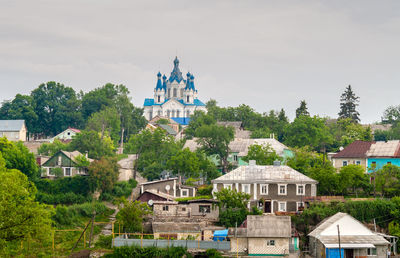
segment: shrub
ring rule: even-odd
[[[210,258],[222,258],[222,255],[215,249],[208,249],[206,252],[206,256]]]
[[[107,236],[103,235],[100,235],[98,240],[95,244],[95,247],[100,248],[111,249],[112,241],[112,235]]]
[[[212,195],[213,186],[211,185],[203,185],[205,186],[200,186],[197,190],[196,195],[200,195],[198,196],[205,195],[210,195],[208,196]]]
[[[112,254],[107,254],[104,256],[109,258],[118,257],[118,258],[123,257],[147,258],[149,257],[170,258],[193,257],[187,251],[187,249],[183,247],[158,248],[154,246],[141,248],[140,246],[125,246],[121,247],[115,248]]]

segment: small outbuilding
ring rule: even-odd
[[[324,220],[308,235],[310,239],[310,254],[314,257],[321,258],[319,257],[333,258],[340,257],[344,258],[363,257],[375,257],[382,258],[387,257],[387,254],[389,242],[385,238],[370,230],[360,222],[348,214],[340,212]],[[340,236],[340,249],[339,246],[339,234]]]

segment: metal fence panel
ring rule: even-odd
[[[117,247],[128,245],[128,246],[135,245],[145,247],[154,246],[164,248],[171,246],[181,247],[185,247],[189,249],[202,249],[206,250],[208,249],[225,250],[229,250],[231,249],[229,241],[209,241],[187,240],[171,240],[149,239],[126,239],[118,237],[114,239],[114,246]]]

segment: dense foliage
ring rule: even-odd
[[[122,247],[114,248],[113,253],[111,254],[107,254],[103,257],[112,258],[128,258],[132,257],[143,258],[153,257],[162,258],[173,258],[192,257],[190,253],[186,249],[182,247],[174,247],[164,248],[150,247],[130,246],[124,246]]]
[[[143,220],[146,215],[151,214],[151,210],[149,206],[145,203],[138,201],[133,201],[133,202],[122,199],[119,211],[116,218],[117,218],[118,222],[122,224],[123,231],[128,233],[141,232],[143,231]]]
[[[260,145],[254,144],[249,147],[248,152],[248,154],[242,159],[245,161],[255,160],[257,165],[273,165],[274,161],[282,161],[283,159],[272,149],[270,145]]]

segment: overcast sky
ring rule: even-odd
[[[222,1],[190,0],[174,1],[170,0],[150,1],[57,0],[33,1],[0,0],[0,101],[13,98],[17,93],[28,94],[42,82],[55,81],[85,92],[109,82],[126,85],[130,89],[134,105],[142,106],[145,97],[152,97],[158,71],[169,75],[173,66],[173,59],[177,53],[184,75],[189,70],[196,76],[195,83],[201,100],[216,99],[221,106],[236,106],[243,103],[251,106],[260,112],[284,108],[291,119],[302,98],[306,100],[311,114],[336,117],[339,110],[339,99],[346,86],[351,84],[360,99],[359,110],[363,124],[378,121],[387,106],[400,104],[400,1],[348,1],[270,1],[264,0]]]

